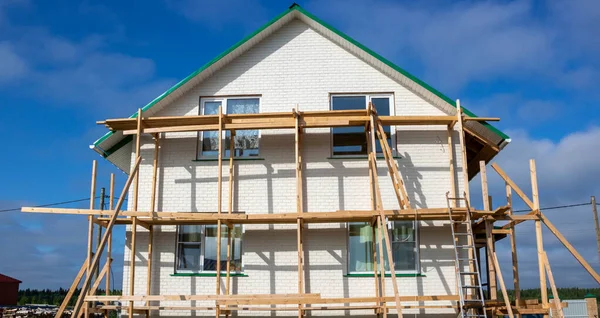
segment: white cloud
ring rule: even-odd
[[[529,159],[536,159],[536,164],[541,206],[545,207],[577,203],[589,202],[591,195],[600,195],[600,166],[597,159],[600,155],[600,127],[593,126],[581,131],[575,132],[557,141],[546,139],[537,139],[520,130],[507,131],[513,141],[495,160],[514,182],[531,198]],[[544,213],[595,269],[599,271],[594,224],[590,205],[585,206],[544,211]],[[597,286],[581,266],[558,241],[551,232],[544,230],[544,242],[554,273],[558,285],[562,287],[593,287]],[[537,256],[533,222],[528,221],[517,226],[517,240],[521,272],[522,287],[535,288],[538,283],[537,272]],[[488,177],[490,191],[495,206],[505,205],[504,183],[490,167]],[[512,280],[509,243],[507,238],[498,243],[498,252],[505,280],[509,285]],[[471,183],[472,200],[477,206],[481,200],[480,182],[477,176]],[[514,202],[516,209],[524,208],[524,205],[513,192]],[[569,275],[560,275],[560,273],[569,273]]]
[[[308,8],[367,45],[402,64],[419,65],[429,82],[446,90],[457,91],[472,83],[487,83],[501,79],[525,81],[534,78],[539,81],[545,81],[550,85],[565,85],[571,87],[589,87],[599,76],[596,66],[599,59],[597,54],[586,54],[596,62],[574,63],[588,47],[600,48],[596,36],[592,33],[599,28],[597,1],[555,1],[547,8],[546,13],[531,1],[512,1],[508,2],[478,1],[446,2],[446,5],[384,1],[369,2],[352,1],[309,2]],[[584,41],[592,37],[591,44]]]
[[[26,75],[28,71],[28,67],[27,62],[18,55],[15,51],[13,46],[8,42],[0,42],[0,84],[5,83],[12,82],[21,78]]]

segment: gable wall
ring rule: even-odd
[[[445,115],[445,113],[346,51],[332,43],[298,20],[294,20],[170,105],[155,116],[198,115],[200,96],[261,94],[261,112],[289,111],[297,105],[301,111],[329,110],[329,92],[394,92],[395,115]],[[294,136],[292,131],[266,130],[261,132],[260,155],[264,160],[235,162],[234,210],[249,213],[279,213],[296,211],[295,192]],[[370,209],[367,160],[330,160],[329,129],[308,129],[304,139],[305,181],[305,211],[311,212],[362,209]],[[163,135],[159,159],[158,211],[217,211],[217,161],[194,161],[197,143],[194,132]],[[247,225],[244,240],[244,267],[248,277],[233,278],[234,293],[242,294],[297,293],[297,259],[295,226],[281,225]],[[446,207],[445,194],[449,189],[447,134],[445,126],[431,128],[417,127],[402,127],[397,134],[398,149],[403,158],[398,160],[413,207]],[[306,262],[311,270],[307,275],[307,292],[320,293],[324,297],[374,296],[373,278],[343,278],[346,271],[346,229],[344,224],[311,225],[306,233]],[[454,272],[449,228],[441,222],[421,222],[421,257],[422,271],[427,277],[399,279],[401,295],[454,294]],[[153,294],[214,294],[216,279],[207,277],[172,277],[175,245],[175,227],[163,226],[155,236],[155,259]],[[143,140],[139,203],[140,210],[147,210],[150,201],[153,147],[151,139],[145,136]],[[384,161],[378,161],[380,185],[385,209],[398,208]],[[136,295],[145,293],[146,270],[142,261],[136,271]],[[223,163],[223,211],[227,212],[228,162]],[[148,237],[141,233],[137,239],[143,260]],[[129,248],[125,249],[124,282],[128,281]],[[459,147],[455,144],[456,162],[461,163]],[[462,180],[459,168],[455,180]],[[386,291],[391,295],[391,281]],[[129,289],[124,283],[124,294]]]

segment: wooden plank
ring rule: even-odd
[[[489,265],[494,263],[493,257],[495,253],[492,231],[493,225],[491,221],[485,221],[486,239],[486,245],[488,253],[487,254],[487,261]],[[496,275],[497,275],[495,266],[488,266],[488,288],[490,299],[497,299],[497,286]]]
[[[235,144],[235,130],[230,132],[230,142],[229,165],[228,200],[228,215],[231,215],[233,212],[233,194],[234,170]],[[230,277],[231,265],[231,236],[233,228],[232,226],[228,226],[227,238],[228,242],[227,251],[226,278],[226,289],[225,294],[228,295],[230,294],[230,289],[231,281]]]
[[[509,231],[510,231],[510,240],[512,261],[513,281],[514,290],[515,296],[515,301],[516,307],[518,307],[521,299],[520,292],[520,286],[518,266],[518,262],[515,229],[514,227],[511,227]],[[512,205],[512,189],[508,183],[505,184],[507,203],[510,208],[508,211],[509,216],[513,214]]]
[[[111,173],[110,176],[109,202],[109,210],[112,210],[114,205],[114,197],[115,181],[115,177],[114,173]],[[106,262],[112,262],[112,230],[108,235],[107,249]],[[105,282],[105,291],[106,295],[111,295],[111,275],[110,264],[107,272]],[[105,318],[109,318],[109,312],[105,310],[104,315]]]
[[[88,262],[87,267],[87,271],[86,275],[91,277],[93,275],[93,271],[91,269],[91,261],[93,253],[93,238],[95,218],[92,214],[88,218],[88,232],[87,259]],[[90,198],[89,207],[93,211],[95,203],[97,166],[97,161],[93,159],[92,166],[91,186],[90,191]],[[88,316],[89,304],[86,304],[85,311],[86,317]]]
[[[410,204],[408,195],[401,175],[399,171],[396,163],[393,158],[393,154],[385,138],[385,132],[380,122],[381,121],[376,121],[377,127],[377,134],[388,169],[393,186],[398,202],[400,209],[410,208]]]
[[[141,141],[142,119],[142,110],[141,107],[138,111],[136,120],[137,126],[137,133],[135,147],[136,158],[142,157],[140,153]],[[138,210],[138,203],[139,181],[139,174],[136,174],[134,182],[133,199],[133,210]]]
[[[458,129],[461,152],[462,165],[463,183],[465,197],[470,203],[469,177],[468,174],[468,166],[466,150],[465,136],[464,125],[463,120],[462,109],[460,105],[460,100],[456,99],[456,106],[457,110],[456,119]]]
[[[218,175],[217,184],[218,190],[217,201],[218,199],[217,208],[217,213],[220,215],[222,211],[222,150],[223,128],[223,120],[222,105],[220,105],[218,111],[219,116],[218,141]],[[217,222],[217,250],[216,273],[216,295],[220,295],[221,271],[221,237],[222,223],[220,219]],[[216,316],[220,316],[219,315],[218,309]]]
[[[512,309],[510,302],[504,282],[502,273],[499,264],[495,250],[492,250],[491,253],[493,257],[493,266],[495,270],[495,274],[497,275],[498,280],[506,307],[509,318],[514,318],[513,312]],[[490,250],[488,246],[488,251]]]
[[[111,261],[107,261],[103,267],[92,287],[91,286],[90,294],[93,295],[95,294],[103,278],[105,277],[109,270],[110,269]]]
[[[297,298],[301,296],[310,299],[310,298],[321,299],[321,295],[318,293],[308,293],[303,295],[295,294],[251,294],[243,295],[245,294],[229,295],[187,295],[183,294],[163,295],[136,295],[132,296],[128,295],[100,296],[90,296],[86,297],[86,301],[112,302],[119,301],[117,302],[140,301],[200,301],[223,300],[248,299],[248,300],[257,299],[269,299],[292,298]]]
[[[396,306],[398,317],[402,318],[402,309],[399,294],[392,251],[391,250],[391,245],[392,243],[389,237],[389,234],[384,226],[385,216],[383,212],[383,203],[380,192],[378,179],[376,158],[375,137],[375,116],[372,111],[370,122],[370,139],[371,147],[370,145],[371,166],[373,178],[374,190],[379,213],[378,223],[380,228],[379,231],[384,233],[382,233],[386,243],[386,249],[390,271]],[[373,110],[372,103],[368,106]],[[385,295],[383,291],[383,285],[382,288],[382,296]],[[380,253],[382,253],[381,244],[380,245]],[[385,277],[384,272],[381,277]],[[380,258],[380,260],[383,266],[383,263]]]
[[[581,255],[577,251],[568,241],[556,227],[546,218],[544,214],[540,212],[538,215],[539,218],[548,228],[576,259],[596,281],[600,284],[600,276]]]
[[[558,312],[559,318],[563,318],[564,317],[564,313],[562,309],[561,302],[557,290],[548,258],[547,259],[547,254],[544,252],[543,256],[545,268],[549,282],[550,282],[551,289],[553,294],[553,301],[555,304],[556,311]]]
[[[370,224],[372,228],[372,250],[375,291],[375,296],[377,300],[375,304],[376,308],[380,308],[382,304],[381,299],[382,293],[382,289],[385,285],[384,278],[384,271],[379,271],[377,259],[378,255],[377,250],[377,239],[380,238],[378,229],[378,222],[372,222],[371,220]],[[377,210],[377,206],[375,196],[373,184],[373,176],[374,172],[372,168],[371,157],[370,155],[371,151],[371,143],[368,142],[370,139],[370,131],[368,128],[368,123],[365,126],[365,139],[367,143],[368,162],[369,168],[368,172],[369,176],[369,185],[370,195],[371,209]],[[371,116],[371,106],[368,109],[368,115]],[[381,316],[378,312],[377,317]]]
[[[320,304],[343,303],[369,303],[377,301],[377,297],[358,297],[338,298],[290,297],[289,298],[267,299],[268,298],[246,299],[223,299],[216,300],[218,305],[266,305],[287,304],[291,305],[300,304]],[[400,301],[405,301],[409,302],[418,301],[456,301],[460,298],[456,295],[436,295],[434,296],[400,296]],[[395,296],[382,297],[383,302],[395,302]]]
[[[534,204],[533,203],[525,194],[507,175],[496,163],[492,163],[491,166],[506,183],[510,185],[510,186],[515,192],[525,203],[530,209],[535,210]]]
[[[541,298],[543,307],[546,308],[548,307],[548,299],[546,281],[543,258],[544,252],[542,233],[542,229],[540,220],[535,220],[536,239],[536,243],[538,255],[538,267],[540,280]],[[532,158],[530,161],[530,174],[531,180],[533,205],[532,210],[539,212],[540,207],[538,190],[537,177],[535,162]]]
[[[133,181],[134,177],[138,172],[141,159],[139,156],[136,160],[128,178],[114,210],[115,211],[110,221],[107,225],[105,234],[104,234],[92,261],[91,269],[94,270],[98,267],[98,262],[106,244],[109,236],[115,223],[122,205],[126,197],[128,189]],[[86,292],[89,288],[91,284],[91,276],[88,276],[82,285],[81,292],[74,307],[71,317],[74,318],[78,317],[82,305],[85,297]]]
[[[486,169],[486,165],[485,161],[479,161],[480,169],[480,174],[482,190],[483,204],[483,209],[488,211],[492,210],[491,203],[489,199],[488,187]]]
[[[129,278],[129,294],[134,296],[135,280],[135,270],[136,248],[136,244],[137,222],[137,218],[133,216],[132,220],[131,231],[131,246],[130,255]],[[133,308],[134,304],[133,301],[130,301],[129,318],[133,318]]]
[[[147,263],[147,275],[146,290],[146,294],[151,295],[152,277],[152,269],[153,247],[153,235],[154,229],[152,225],[151,225],[148,230],[148,242]],[[148,303],[145,304],[148,305]]]
[[[77,288],[83,276],[87,269],[88,264],[87,259],[83,263],[78,273],[72,283],[66,295],[57,312],[55,316],[55,318],[62,318],[62,316],[70,300]]]
[[[303,195],[302,191],[303,183],[301,172],[302,171],[301,140],[300,114],[296,113],[296,109],[293,109],[295,120],[295,147],[296,179],[296,204],[297,212],[299,215],[303,213]],[[304,294],[304,272],[303,264],[304,266],[303,253],[303,230],[304,224],[301,219],[297,219],[297,270],[298,280],[297,284],[298,288],[298,292],[300,295]],[[298,305],[298,318],[302,318],[303,314],[302,305]]]

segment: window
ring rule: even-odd
[[[218,229],[216,225],[178,225],[176,268],[177,272],[216,272],[217,264],[217,231]],[[232,231],[231,240],[231,255],[230,268],[231,272],[242,272],[242,229],[241,225],[235,225]],[[221,238],[221,271],[226,271],[227,265],[227,234],[229,230],[227,226],[223,226]]]
[[[355,127],[346,127],[332,128],[332,156],[348,156],[367,155],[367,144],[364,126],[357,126]],[[388,116],[393,114],[393,102],[392,95],[386,94],[379,95],[331,95],[331,110],[352,110],[367,109],[369,101],[373,104],[379,116]],[[394,129],[390,126],[383,126],[387,141],[394,153],[396,149]],[[376,149],[377,153],[382,153],[378,138],[376,140]]]
[[[415,221],[393,221],[388,232],[392,245],[392,249],[395,271],[401,273],[416,273],[420,270],[419,266],[418,247],[416,225]],[[348,256],[348,273],[362,273],[373,272],[373,256],[372,245],[373,237],[372,233],[373,228],[367,223],[349,223]],[[389,272],[389,265],[386,251],[384,249],[383,253],[385,270]],[[381,238],[384,245],[386,240]],[[377,260],[379,262],[379,255]]]
[[[223,114],[244,114],[259,113],[260,98],[256,97],[237,97],[233,98],[205,98],[201,99],[201,107],[200,112],[204,115],[213,115],[217,114],[221,105]],[[259,152],[259,130],[237,130],[234,140],[235,145],[234,152],[234,157],[257,157]],[[199,152],[198,157],[209,158],[216,158],[218,155],[218,144],[219,140],[218,131],[204,131],[199,134]],[[223,157],[228,158],[230,155],[230,132],[225,130],[220,138],[225,138],[223,145]]]

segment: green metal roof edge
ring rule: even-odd
[[[142,113],[152,107],[203,71],[221,59],[276,22],[289,13],[295,10],[303,14],[356,46],[382,62],[410,79],[456,108],[456,102],[434,88],[372,50],[310,13],[295,3],[286,10],[243,39],[239,41],[222,53],[160,95],[142,108]],[[483,122],[482,124],[503,139],[510,139],[508,136],[487,122]],[[111,130],[92,144],[97,146],[114,134]],[[477,117],[474,113],[461,106],[465,114],[471,117]],[[128,117],[131,118],[137,118],[137,112]]]
[[[295,9],[298,5],[292,5],[291,7],[274,18],[252,33],[236,43],[229,48],[189,75],[166,91],[164,92],[142,108],[142,113],[152,107],[196,76],[217,62],[225,56],[233,51],[267,28]],[[114,133],[111,130],[92,144],[97,147],[102,142],[108,138]],[[137,118],[137,112],[128,117],[131,118]]]
[[[297,5],[293,5],[292,7],[323,26],[346,40],[355,45],[383,63],[407,77],[440,98],[456,108],[456,102],[428,84],[413,75],[365,46],[317,17]],[[482,124],[503,139],[508,139],[511,138],[487,122],[483,122]],[[464,113],[471,117],[478,117],[472,112],[461,106]]]

